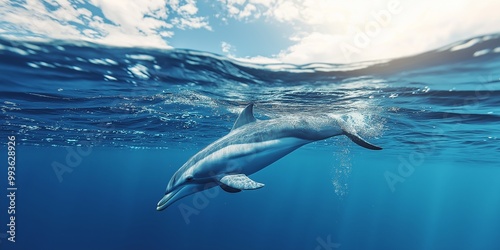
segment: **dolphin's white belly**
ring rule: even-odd
[[[301,146],[310,142],[310,141],[292,137],[283,138],[265,141],[240,144],[235,144],[224,147],[212,153],[196,164],[200,175],[202,171],[210,175],[209,171],[219,174],[228,173],[242,173],[248,175],[252,174],[258,171],[286,155]]]

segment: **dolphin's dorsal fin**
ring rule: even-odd
[[[225,185],[234,189],[243,190],[250,190],[262,188],[264,184],[256,182],[252,180],[247,176],[243,174],[236,174],[234,175],[226,175],[222,177],[219,181],[221,183]]]
[[[257,121],[253,114],[253,108],[254,104],[252,103],[245,107],[245,108],[240,114],[233,126],[232,130],[236,129],[246,124]]]

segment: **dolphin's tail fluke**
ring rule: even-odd
[[[378,146],[372,144],[368,142],[355,133],[352,133],[344,130],[344,134],[352,140],[353,142],[362,147],[373,150],[381,150],[382,148]]]

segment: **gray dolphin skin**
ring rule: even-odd
[[[346,135],[355,143],[367,149],[376,150],[383,149],[369,143],[357,135],[356,131],[342,119],[325,116],[303,117],[285,117],[268,120],[257,120],[253,114],[253,104],[249,104],[241,113],[237,119],[230,133],[209,145],[189,159],[172,177],[168,183],[164,197],[157,203],[157,210],[161,211],[182,198],[201,191],[219,186],[224,190],[231,193],[262,188],[264,184],[253,181],[248,176],[262,169],[302,146],[312,142],[340,135]]]

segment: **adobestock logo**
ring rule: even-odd
[[[316,239],[317,244],[319,244],[313,249],[316,250],[331,250],[340,248],[341,244],[333,242],[332,239],[331,235],[328,235],[325,240],[324,238],[318,236]]]
[[[360,54],[362,50],[367,48],[375,37],[376,37],[381,33],[382,29],[390,25],[391,21],[393,20],[393,16],[398,14],[402,12],[401,3],[397,0],[392,0],[387,3],[386,8],[378,11],[371,11],[371,19],[367,22],[361,28],[357,27],[354,28],[355,32],[354,36],[352,37],[352,41],[348,43],[344,42],[340,43],[340,49],[349,63],[353,54]]]
[[[218,196],[220,192],[220,188],[216,187],[213,187],[197,193],[193,195],[190,205],[188,202],[184,202],[178,205],[178,208],[186,224],[189,225],[191,221],[190,217],[194,215],[199,215],[203,210],[209,206],[211,202],[210,200]]]

